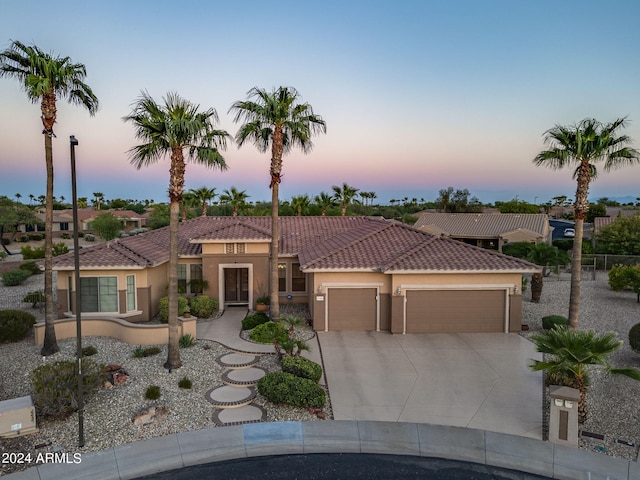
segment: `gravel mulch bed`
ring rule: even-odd
[[[609,375],[600,370],[591,374],[591,384],[587,393],[588,418],[584,425],[580,425],[580,431],[605,434],[605,441],[589,440],[580,435],[580,448],[622,458],[636,460],[640,443],[640,426],[638,422],[640,418],[640,382],[618,375]],[[579,329],[592,329],[598,332],[614,331],[625,344],[609,358],[615,367],[633,367],[640,368],[640,355],[632,351],[628,344],[628,332],[633,325],[640,322],[640,305],[636,301],[636,295],[631,292],[612,292],[608,285],[608,278],[606,272],[598,272],[596,281],[592,280],[590,274],[583,274],[581,285],[581,299],[579,321]],[[568,274],[564,274],[558,279],[555,275],[545,278],[543,291],[540,303],[530,303],[530,291],[526,291],[523,301],[523,323],[530,325],[530,330],[522,335],[526,337],[542,330],[541,320],[543,316],[557,314],[566,316],[568,312],[570,285]],[[617,441],[632,442],[632,446]]]

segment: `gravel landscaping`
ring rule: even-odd
[[[609,375],[601,371],[596,371],[591,376],[591,384],[587,393],[588,419],[579,430],[606,435],[604,441],[589,440],[580,435],[580,447],[589,450],[627,459],[637,460],[640,443],[640,426],[638,422],[640,415],[640,382],[623,376]],[[617,367],[640,367],[640,355],[632,351],[628,344],[628,332],[633,325],[640,322],[640,304],[636,302],[636,295],[631,292],[614,292],[609,289],[607,272],[598,272],[596,281],[591,279],[591,274],[583,274],[581,285],[581,300],[579,320],[579,329],[592,329],[598,332],[617,332],[619,339],[624,341],[623,346],[610,357],[611,363]],[[530,303],[527,291],[523,303],[523,323],[530,325],[530,330],[522,335],[527,336],[536,331],[542,331],[541,320],[543,316],[557,314],[566,316],[568,312],[570,286],[569,275],[564,273],[559,277],[555,275],[545,278],[543,291],[540,303]],[[618,442],[632,442],[632,446]]]

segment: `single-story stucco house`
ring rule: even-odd
[[[539,271],[538,267],[525,261],[424,232],[397,222],[375,217],[302,217],[280,217],[279,287],[281,303],[307,303],[316,330],[382,330],[394,333],[517,331],[521,329],[521,282],[523,273]],[[268,293],[271,226],[271,217],[199,217],[179,224],[179,280],[186,293],[190,294],[190,279],[206,280],[205,294],[219,299],[222,308],[238,304],[253,308],[257,298]],[[159,299],[167,294],[169,229],[166,227],[83,249],[79,252],[83,317],[100,316],[124,318],[134,322],[148,322],[158,311]],[[72,316],[75,303],[74,262],[72,253],[54,258],[54,268],[58,273],[58,314],[60,318]]]
[[[512,242],[546,243],[551,244],[553,228],[550,226],[547,214],[458,213],[423,213],[414,225],[414,227],[429,233],[458,240],[479,247],[500,251],[505,244]]]

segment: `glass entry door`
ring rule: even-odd
[[[225,304],[247,304],[249,297],[249,273],[248,268],[224,268],[225,286]]]

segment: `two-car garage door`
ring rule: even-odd
[[[406,290],[406,333],[472,332],[503,332],[505,323],[505,290]]]

